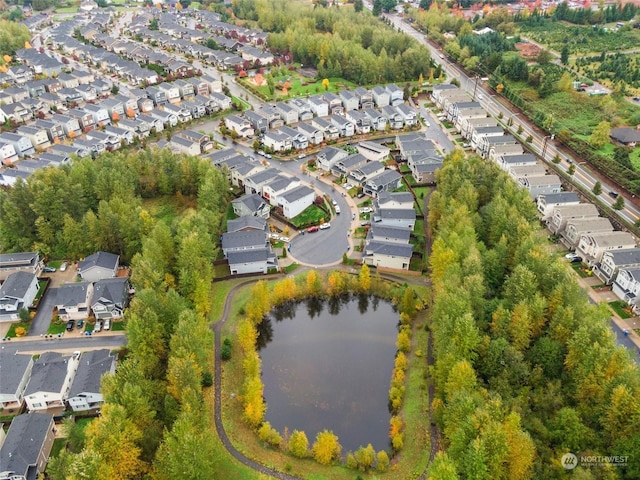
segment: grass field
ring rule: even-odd
[[[142,199],[142,207],[149,212],[151,216],[166,223],[167,225],[171,225],[174,219],[180,214],[189,208],[196,208],[196,199],[183,196],[178,199],[176,196],[164,196],[151,199]]]
[[[311,225],[318,225],[324,221],[325,222],[330,220],[330,215],[323,210],[319,207],[315,205],[310,205],[301,213],[297,216],[290,220],[292,224],[299,228],[305,227]]]
[[[314,81],[300,76],[294,72],[289,72],[289,74],[274,77],[276,88],[274,94],[271,96],[266,80],[261,85],[257,85],[253,80],[245,79],[239,81],[250,89],[258,92],[266,98],[283,100],[308,95],[313,95],[326,92],[338,92],[345,89],[356,89],[357,85],[341,78],[330,78],[327,90],[322,84],[322,80]],[[285,94],[280,87],[287,82],[291,85]]]

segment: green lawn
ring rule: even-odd
[[[283,268],[284,273],[288,274],[292,272],[298,268],[299,266],[300,265],[295,262]]]
[[[316,225],[322,223],[322,221],[330,221],[330,215],[316,205],[310,205],[301,213],[297,216],[291,219],[291,223],[298,228],[304,228],[312,225]]]
[[[66,330],[66,322],[61,320],[57,320],[59,321],[52,321],[47,331],[47,334],[52,334],[56,335],[57,334],[64,333]]]
[[[66,444],[66,439],[64,438],[55,438],[52,447],[51,451],[49,456],[52,458],[57,456],[60,452],[61,450],[65,448]]]
[[[174,196],[164,196],[151,199],[142,199],[142,207],[146,210],[155,218],[164,222],[168,225],[171,225],[174,219],[180,214],[189,208],[196,208],[196,199],[187,196],[183,196],[179,199]]]
[[[634,316],[628,312],[629,306],[626,302],[619,300],[618,301],[610,302],[609,305],[614,312],[622,319],[632,318]]]
[[[253,80],[245,79],[239,81],[244,84],[250,89],[257,91],[266,98],[277,98],[282,100],[294,97],[324,93],[325,91],[336,92],[346,89],[356,89],[357,85],[341,78],[329,78],[328,90],[322,84],[322,80],[314,81],[308,79],[300,76],[294,72],[288,72],[288,75],[277,76],[274,78],[276,87],[275,94],[272,96],[269,91],[269,87],[266,80],[258,87]],[[286,94],[284,94],[281,87],[286,82],[290,82],[290,87]]]
[[[232,102],[235,104],[239,104],[242,108],[243,112],[245,110],[251,109],[251,105],[247,102],[241,98],[239,97],[232,96]]]
[[[18,322],[12,324],[9,329],[6,336],[8,338],[16,338],[17,334],[16,336],[15,330],[19,327],[21,327],[25,328],[27,334],[31,325],[31,322]]]
[[[111,329],[113,331],[124,331],[126,328],[126,322],[122,320],[118,320],[120,321],[116,321],[112,322]]]

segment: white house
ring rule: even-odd
[[[51,408],[64,407],[73,380],[77,371],[80,354],[75,352],[72,356],[64,356],[56,352],[45,352],[34,362],[30,379],[24,393],[24,397],[28,411],[42,411]]]
[[[576,205],[580,203],[578,195],[573,192],[559,192],[561,193],[543,194],[539,195],[537,199],[537,209],[542,217],[542,221],[546,221],[547,218],[552,215],[554,207],[562,205]]]
[[[8,413],[19,412],[23,404],[23,397],[26,386],[30,378],[34,361],[32,355],[12,353],[0,349],[0,378],[2,378],[2,382],[0,382],[0,408],[4,410]]]
[[[602,232],[582,234],[577,246],[576,251],[590,265],[600,262],[604,253],[608,251],[627,249],[636,247],[636,242],[634,237],[630,233],[621,231],[612,231],[610,232]]]
[[[634,313],[638,314],[638,305],[640,302],[640,267],[633,267],[629,268],[621,268],[618,272],[612,285],[612,292],[622,300],[633,306]]]
[[[279,205],[282,207],[284,216],[288,218],[293,218],[298,215],[313,203],[315,196],[315,191],[305,185],[301,185],[290,190],[279,196]]]
[[[365,141],[360,141],[356,146],[358,152],[366,158],[371,161],[378,161],[380,162],[388,158],[390,153],[390,149],[385,146],[375,142]]]
[[[104,375],[115,373],[116,361],[116,357],[111,355],[109,349],[102,349],[100,350],[93,350],[82,353],[78,365],[68,396],[67,403],[74,412],[91,410],[100,407],[103,402],[103,396],[101,392],[101,380]]]
[[[29,308],[32,304],[38,291],[38,280],[35,274],[22,271],[18,271],[9,275],[0,288],[0,322],[9,321],[18,321],[20,310]]]
[[[395,242],[389,242],[376,240],[372,240],[365,246],[363,259],[365,263],[378,267],[382,267],[401,270],[408,270],[413,250],[412,244],[402,244]]]
[[[93,294],[94,287],[92,282],[76,282],[62,285],[58,290],[55,299],[55,305],[59,316],[63,321],[84,319],[88,318]]]
[[[316,164],[318,168],[326,172],[331,171],[336,163],[337,162],[346,159],[349,155],[348,151],[331,146],[327,146],[317,154],[316,159]]]

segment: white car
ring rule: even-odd
[[[360,209],[360,213],[371,213],[373,211],[372,208],[369,207],[365,207]]]
[[[332,200],[332,204],[335,206],[337,206],[337,204],[336,200]]]
[[[60,271],[62,272],[66,271],[66,270],[68,266],[67,262],[63,262],[60,267]]]
[[[104,322],[104,330],[110,330],[110,319],[106,319]]]
[[[279,240],[283,242],[288,243],[290,242],[290,239],[289,238],[284,236],[280,236]]]
[[[96,333],[100,332],[102,326],[100,321],[96,321],[95,326],[93,332]]]
[[[319,227],[321,230],[328,229],[331,227],[330,223],[325,223],[319,226]]]
[[[341,211],[339,206],[335,206],[335,210],[336,214],[340,214],[341,212]]]

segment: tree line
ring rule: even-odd
[[[79,160],[66,167],[46,169],[2,193],[3,221],[8,219],[13,230],[19,224],[18,219],[7,217],[8,207],[19,207],[37,219],[52,210],[46,221],[60,221],[65,235],[51,239],[51,249],[62,248],[64,241],[75,242],[78,236],[85,238],[83,247],[92,252],[103,246],[85,229],[88,215],[104,222],[104,236],[113,236],[115,244],[123,244],[133,271],[130,281],[137,292],[125,314],[128,345],[121,354],[116,374],[104,376],[102,387],[104,402],[100,415],[87,427],[85,438],[71,450],[64,450],[50,461],[47,472],[54,480],[85,478],[110,480],[139,478],[168,479],[176,478],[209,479],[214,477],[221,454],[217,449],[211,413],[204,401],[204,388],[212,385],[213,357],[213,334],[209,327],[208,313],[211,307],[213,270],[212,262],[217,254],[217,240],[221,233],[221,213],[226,210],[228,188],[224,174],[204,160],[156,150],[110,154],[99,157],[95,162]],[[146,197],[192,195],[195,202],[172,221],[155,218],[141,206],[142,194]],[[41,242],[40,221],[36,222],[31,238]],[[16,231],[3,227],[3,238],[12,239]],[[66,224],[73,221],[76,229],[70,230]]]
[[[438,189],[430,199],[429,225],[434,237],[431,260],[433,292],[431,316],[435,355],[434,373],[437,395],[432,407],[444,437],[445,450],[438,455],[430,470],[429,479],[488,479],[565,478],[566,472],[559,459],[568,452],[580,455],[628,455],[628,463],[623,467],[575,468],[572,475],[587,479],[639,478],[640,474],[640,373],[626,349],[617,346],[609,329],[609,313],[606,305],[591,305],[567,266],[558,259],[540,232],[537,213],[527,194],[494,165],[474,156],[466,158],[458,151],[447,157],[438,175]]]
[[[357,12],[349,7],[313,8],[301,3],[278,0],[274,2],[244,0],[237,3],[237,13],[244,19],[257,19],[258,26],[269,33],[267,44],[276,53],[291,53],[295,61],[318,69],[319,78],[341,77],[362,85],[366,84],[408,81],[416,81],[421,74],[426,78],[430,76],[433,66],[428,50],[406,35],[383,27],[382,22],[366,11]]]

